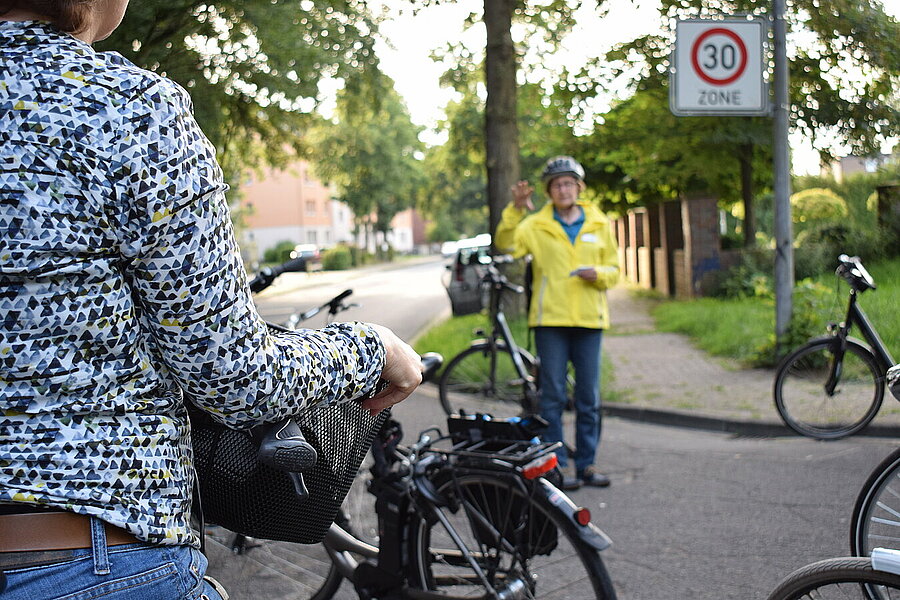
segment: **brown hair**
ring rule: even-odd
[[[87,16],[97,0],[0,0],[0,17],[14,9],[26,10],[45,17],[58,28],[67,33],[78,33],[84,28]]]

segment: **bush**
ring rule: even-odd
[[[291,259],[290,254],[293,250],[296,244],[295,242],[288,240],[284,240],[277,243],[276,245],[265,250],[263,257],[263,262],[268,263],[282,263]]]
[[[758,348],[751,357],[751,363],[760,366],[775,366],[785,354],[804,344],[810,339],[825,334],[822,321],[824,315],[829,314],[832,294],[828,287],[811,279],[805,279],[797,284],[793,290],[792,307],[793,311],[789,327],[784,336],[781,346],[777,345],[774,333],[770,334],[767,342]]]
[[[324,270],[344,270],[349,269],[352,265],[351,249],[346,246],[340,245],[322,252],[322,266]]]
[[[846,202],[832,190],[823,188],[812,188],[793,194],[790,199],[792,218],[798,231],[802,231],[808,228],[820,226],[827,223],[832,224],[839,223],[845,220],[848,215],[848,210]]]
[[[773,294],[773,272],[774,260],[773,251],[758,248],[741,251],[741,264],[726,270],[717,272],[710,277],[706,289],[707,295],[725,298],[770,298]]]
[[[374,258],[372,254],[368,253],[365,249],[352,246],[349,248],[351,256],[351,262],[353,267],[359,267],[372,262]]]

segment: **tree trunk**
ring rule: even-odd
[[[756,242],[756,230],[755,217],[753,203],[753,168],[752,164],[753,152],[753,143],[741,144],[740,151],[740,165],[741,193],[743,202],[744,214],[743,232],[744,236],[744,248],[751,248],[755,246]]]
[[[511,24],[515,2],[511,0],[484,0],[484,20],[487,37],[485,68],[485,78],[487,93],[485,113],[486,164],[487,172],[487,198],[489,209],[489,230],[493,236],[503,209],[511,197],[510,188],[520,177],[517,119],[516,86],[516,57],[511,35]]]

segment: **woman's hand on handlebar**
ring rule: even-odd
[[[405,342],[398,337],[389,329],[383,326],[375,324],[370,324],[380,336],[385,349],[385,364],[381,378],[388,382],[388,387],[373,397],[363,401],[362,406],[370,411],[373,415],[405,399],[419,386],[422,381],[423,366],[420,356]]]

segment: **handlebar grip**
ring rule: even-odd
[[[331,300],[334,304],[338,303],[349,296],[353,293],[353,289],[346,289],[346,290]]]
[[[443,362],[443,357],[441,354],[434,352],[430,352],[421,355],[421,361],[424,367],[423,376],[423,382],[430,381],[436,374]]]

